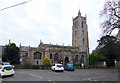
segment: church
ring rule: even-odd
[[[87,23],[86,21],[87,17],[81,16],[81,13],[79,9],[78,14],[75,18],[72,18],[73,22],[72,26],[71,30],[72,28],[72,46],[57,45],[49,44],[43,44],[45,43],[40,41],[40,45],[39,43],[38,47],[33,47],[27,46],[29,47],[23,46],[20,45],[20,50],[21,60],[19,61],[23,62],[24,61],[24,57],[28,57],[29,59],[32,63],[32,64],[37,65],[43,65],[43,60],[45,57],[49,57],[51,60],[52,64],[57,63],[62,63],[64,65],[69,63],[70,64],[79,65],[83,64],[85,65],[87,64],[87,60],[89,52],[89,47],[88,32],[88,28]]]

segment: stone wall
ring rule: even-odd
[[[27,56],[33,64],[38,65],[43,65],[43,61],[44,57],[49,57],[51,60],[52,64],[60,62],[64,65],[67,64],[67,63],[80,65],[82,63],[86,63],[86,55],[87,57],[86,53],[84,53],[80,52],[79,48],[78,47],[64,46],[55,45],[47,44],[43,44],[39,45],[39,47],[35,48],[30,47],[29,51],[28,52],[26,51],[20,53],[25,56],[26,54]],[[36,52],[38,52],[42,54],[41,57],[41,59],[35,59],[34,56]],[[58,60],[55,61],[55,57],[56,55],[58,56]],[[81,58],[83,58],[80,56],[84,56],[83,62],[81,62]],[[76,55],[78,59],[76,62]],[[52,57],[52,58],[50,57],[51,55]]]

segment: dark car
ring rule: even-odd
[[[64,66],[64,70],[68,70],[67,71],[69,70],[72,71],[76,70],[74,69],[74,65],[72,64],[67,64]]]

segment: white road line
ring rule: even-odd
[[[95,81],[99,81],[97,80],[92,80]]]
[[[85,81],[97,81],[99,80],[95,80],[91,78],[86,78],[88,79],[82,79]]]
[[[50,81],[52,80],[47,80]]]
[[[107,76],[97,76],[95,77],[90,77],[93,78],[103,78]]]
[[[85,80],[92,81],[99,81],[95,79],[98,78],[103,78],[107,76],[95,76],[97,77],[92,77],[84,79],[83,80],[87,81]]]
[[[37,75],[29,74],[29,75],[34,77],[43,78],[43,77]]]
[[[90,78],[86,78],[89,80],[87,81],[92,81],[92,79]]]

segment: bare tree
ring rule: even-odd
[[[104,4],[103,10],[100,12],[100,16],[102,17],[104,21],[102,22],[101,26],[103,33],[103,34],[110,35],[111,35],[114,30],[117,29],[117,31],[116,36],[120,38],[120,0],[106,0]]]

